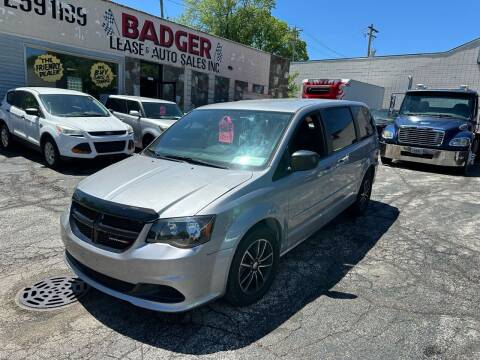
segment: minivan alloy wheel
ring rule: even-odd
[[[269,241],[265,239],[258,239],[250,245],[243,255],[238,274],[238,279],[240,287],[244,293],[251,294],[261,290],[270,275],[270,272],[273,265],[274,257],[273,249]]]

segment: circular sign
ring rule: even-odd
[[[49,82],[55,82],[61,80],[63,76],[63,66],[59,58],[53,55],[49,54],[45,54],[37,57],[34,64],[34,71],[37,76],[44,81]]]
[[[92,82],[97,86],[101,88],[105,88],[111,85],[114,79],[114,74],[110,66],[102,62],[93,64],[91,68],[90,75]]]

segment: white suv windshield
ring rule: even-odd
[[[92,97],[89,96],[79,95],[57,94],[39,95],[42,102],[49,113],[55,116],[70,117],[109,117],[110,115],[107,109],[98,101]]]
[[[194,110],[176,123],[146,149],[145,155],[168,158],[211,166],[226,168],[239,168],[256,169],[265,167],[272,155],[293,114],[287,113],[241,110]]]
[[[147,102],[142,102],[145,113],[145,117],[153,119],[178,119],[182,116],[182,112],[176,104],[165,103]]]

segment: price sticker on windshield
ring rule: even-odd
[[[167,111],[166,112],[166,107],[163,105],[160,106],[159,115],[161,116],[165,116]]]
[[[224,116],[220,122],[219,123],[219,142],[225,144],[231,144],[233,143],[234,135],[234,125],[232,119],[228,116]]]

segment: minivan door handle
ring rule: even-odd
[[[349,159],[349,155],[347,155],[341,158],[337,161],[337,164],[340,164],[338,165],[346,163]]]

